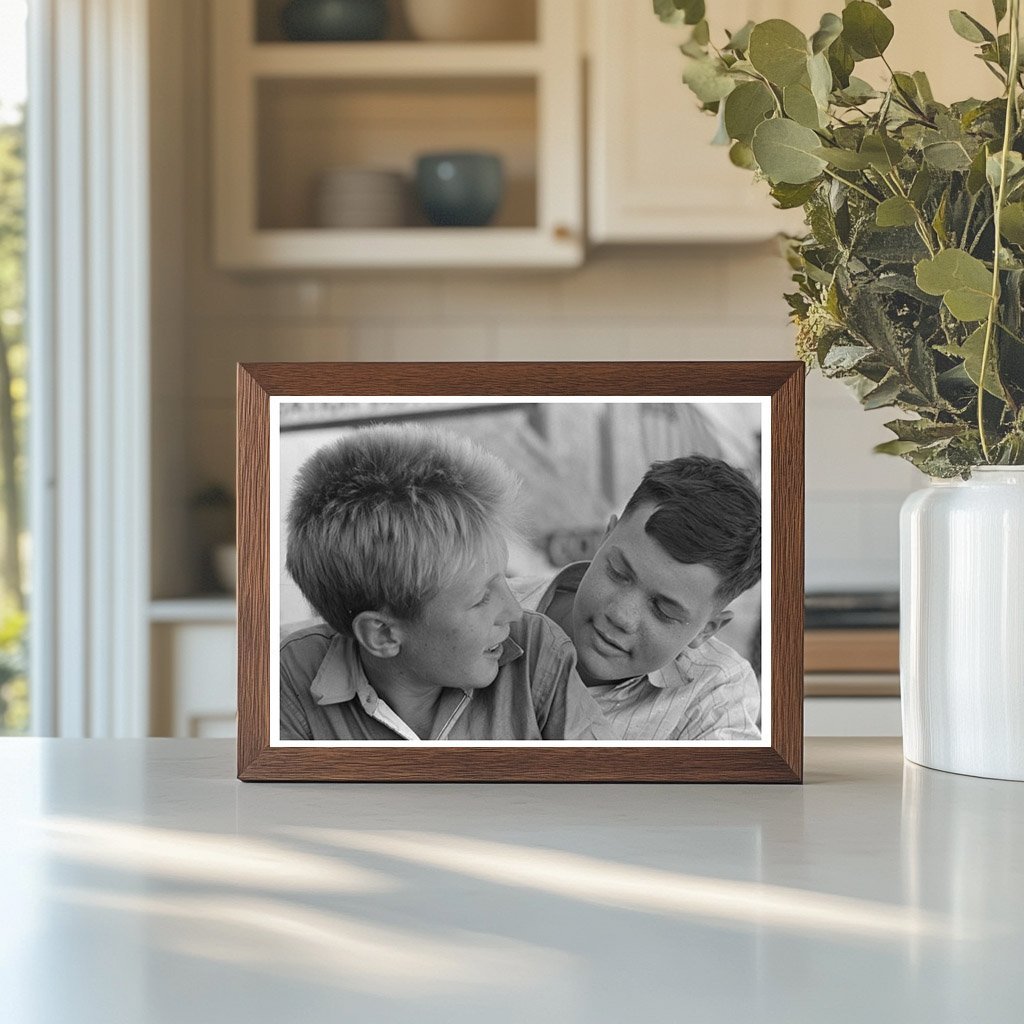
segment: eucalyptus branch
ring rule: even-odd
[[[916,71],[896,72],[883,52],[894,32],[883,1],[857,5],[843,32],[877,58],[890,77],[887,86],[868,96],[831,88],[823,118],[804,113],[805,95],[787,105],[783,82],[817,72],[806,35],[788,21],[773,19],[753,25],[746,53],[702,46],[703,74],[686,83],[701,96],[704,78],[758,83],[730,101],[740,122],[774,119],[750,165],[755,173],[779,185],[778,198],[787,205],[800,205],[813,228],[790,253],[794,287],[789,299],[800,356],[828,377],[846,379],[869,407],[883,401],[924,422],[892,427],[898,440],[914,442],[892,450],[929,475],[945,477],[964,475],[972,465],[1024,461],[1024,374],[1016,358],[1024,339],[1015,308],[1020,251],[1003,233],[1017,239],[1024,181],[1016,151],[1022,154],[1024,74],[1021,33],[1024,0],[997,0],[997,31],[1011,24],[994,45],[988,30],[953,19],[959,35],[981,40],[985,63],[1002,84],[981,100],[933,106],[926,84]],[[667,21],[691,2],[656,0],[655,9]],[[817,170],[817,176],[803,187],[782,184]],[[977,157],[966,175],[957,148]],[[761,88],[771,97],[766,109]]]
[[[998,312],[1000,263],[1001,259],[1001,225],[1003,208],[1005,200],[1008,159],[1013,135],[1012,128],[1016,113],[1016,94],[1019,70],[1019,24],[1020,0],[1010,0],[1010,72],[1008,76],[1005,119],[998,190],[995,197],[993,273],[988,316],[986,321],[985,332],[978,386],[978,421],[981,446],[986,461],[991,463],[991,455],[984,420],[984,401],[986,376],[991,350],[993,332]]]

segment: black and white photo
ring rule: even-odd
[[[270,398],[271,620],[278,647],[271,656],[270,743],[280,746],[371,744],[563,744],[767,746],[771,740],[770,602],[764,599],[770,525],[770,400],[759,396],[529,398],[444,395],[363,399],[307,396]]]

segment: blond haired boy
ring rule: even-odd
[[[506,584],[507,530],[518,487],[516,478],[498,459],[459,435],[412,425],[364,427],[317,451],[301,467],[288,518],[287,569],[323,623],[289,635],[280,648],[280,736],[282,740],[473,740],[612,739],[617,738],[576,673],[573,645],[546,616],[523,612]]]

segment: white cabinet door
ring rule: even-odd
[[[754,184],[751,174],[730,164],[726,148],[709,144],[716,131],[715,120],[699,111],[696,100],[680,80],[685,61],[677,47],[688,37],[689,27],[662,25],[654,14],[650,0],[586,0],[589,31],[589,235],[592,242],[699,242],[767,238],[781,231],[800,232],[803,226],[800,211],[776,211],[768,196],[766,184]],[[990,0],[970,0],[952,5],[936,5],[930,0],[900,0],[886,12],[895,24],[896,34],[888,55],[896,69],[928,71],[937,98],[945,102],[973,95],[984,97],[998,95],[998,83],[973,56],[973,46],[955,35],[949,24],[946,6],[963,8],[987,24],[993,22]],[[736,30],[748,19],[786,18],[810,35],[817,27],[821,13],[841,10],[843,4],[821,0],[708,0],[707,6],[713,41],[724,39],[724,29]],[[877,60],[859,64],[857,74],[877,84],[888,77],[883,64]]]
[[[697,102],[681,79],[684,60],[677,47],[688,37],[689,27],[664,25],[657,19],[648,0],[589,0],[589,234],[592,242],[704,242],[768,238],[781,231],[800,231],[803,222],[799,211],[776,211],[764,183],[754,183],[751,174],[729,163],[727,147],[710,145],[716,130],[715,119],[699,111]],[[708,1],[713,40],[723,38],[725,28],[738,29],[749,19],[788,17],[806,31],[818,17],[800,17],[796,8],[822,9],[823,0],[802,0],[798,3],[763,0]]]
[[[151,635],[153,709],[152,734],[194,738],[221,738],[235,736],[236,702],[236,631],[234,622],[155,622]]]

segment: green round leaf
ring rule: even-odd
[[[735,87],[736,83],[720,66],[715,59],[689,59],[684,71],[683,81],[703,104],[713,103],[724,99]]]
[[[850,84],[852,72],[855,66],[855,58],[853,52],[845,42],[841,35],[826,51],[831,71],[837,88],[844,89]]]
[[[957,142],[947,141],[941,141],[925,145],[922,151],[925,160],[937,169],[950,171],[965,170],[971,168],[971,159],[961,144]]]
[[[773,183],[804,184],[818,177],[826,166],[826,162],[814,153],[821,141],[815,132],[782,117],[764,121],[758,125],[753,135],[752,148],[758,164],[765,176]]]
[[[734,165],[747,170],[757,170],[757,163],[752,150],[749,145],[741,141],[736,141],[731,147],[729,153],[730,160]]]
[[[970,195],[974,196],[986,185],[986,167],[988,155],[988,150],[986,146],[982,146],[972,159],[966,181],[966,186]]]
[[[1015,182],[1024,172],[1024,157],[1012,150],[1007,153],[1006,168],[1006,179],[1007,187],[1012,190],[1015,186]],[[993,190],[998,189],[1003,165],[1003,155],[1001,151],[990,155],[986,162],[986,176]]]
[[[843,29],[842,19],[835,14],[827,13],[821,16],[819,29],[811,38],[812,52],[816,55],[821,53],[829,47],[840,35]]]
[[[870,162],[866,157],[855,151],[834,147],[820,147],[813,151],[816,155],[827,161],[831,165],[845,171],[854,171],[866,169],[870,166]]]
[[[979,44],[989,41],[994,41],[995,36],[978,21],[962,11],[951,9],[948,13],[951,25],[958,35],[971,42]]]
[[[672,24],[684,23],[690,25],[695,25],[705,17],[705,5],[704,0],[654,0],[653,4],[655,13],[662,22]]]
[[[927,103],[934,103],[934,98],[930,84],[926,74],[919,70],[911,75],[917,87],[918,95]]]
[[[923,164],[915,176],[908,194],[911,201],[920,207],[928,196],[935,179],[935,177],[927,164]]]
[[[916,222],[917,218],[914,206],[909,200],[899,196],[886,199],[875,210],[875,223],[879,228],[909,226]]]
[[[892,173],[903,157],[903,150],[899,143],[890,137],[877,134],[871,134],[865,136],[861,143],[860,152],[869,162],[871,166],[883,173]]]
[[[755,25],[754,21],[748,21],[738,30],[730,35],[729,42],[725,45],[724,49],[733,51],[739,53],[746,53],[749,46],[750,35]]]
[[[781,19],[771,19],[756,25],[751,33],[747,57],[753,65],[769,82],[782,87],[797,82],[804,74],[809,53],[807,39],[795,26]]]
[[[817,189],[817,182],[812,182],[795,185],[784,183],[775,184],[771,189],[771,194],[779,209],[791,209],[803,206],[813,196]],[[808,264],[806,268],[809,272],[812,266]]]
[[[810,58],[807,63],[808,74],[811,91],[820,110],[827,114],[830,96],[833,86],[833,76],[826,55],[820,54]]]
[[[920,447],[919,443],[914,441],[896,440],[892,440],[875,445],[873,449],[873,453],[893,455],[902,455],[908,452],[913,451]]]
[[[856,76],[850,76],[848,84],[841,92],[842,99],[850,103],[856,105],[878,97],[880,94],[868,83]]]
[[[786,115],[795,122],[808,128],[815,129],[822,127],[821,113],[808,84],[804,82],[799,82],[785,87],[783,91],[783,105]]]
[[[894,30],[892,22],[875,5],[864,0],[854,0],[844,8],[842,17],[843,21],[843,38],[859,58],[866,59],[881,56],[893,38]]]
[[[769,89],[762,82],[749,82],[738,85],[725,101],[725,125],[730,137],[749,145],[756,127],[775,110],[775,101]]]
[[[1018,245],[1024,246],[1024,203],[1013,203],[1004,208],[1001,215],[1001,235],[1005,240]]]
[[[980,385],[984,351],[984,338],[986,331],[985,325],[980,325],[959,347],[951,346],[940,346],[938,350],[953,358],[963,359],[963,370],[976,386]],[[994,346],[990,346],[989,358],[985,370],[985,390],[1000,399],[1005,400],[1005,393],[996,373],[994,354]]]
[[[927,294],[942,296],[947,307],[956,318],[965,322],[977,321],[986,317],[989,311],[992,273],[983,262],[960,249],[946,249],[930,259],[923,260],[916,265],[915,272],[918,287]]]

